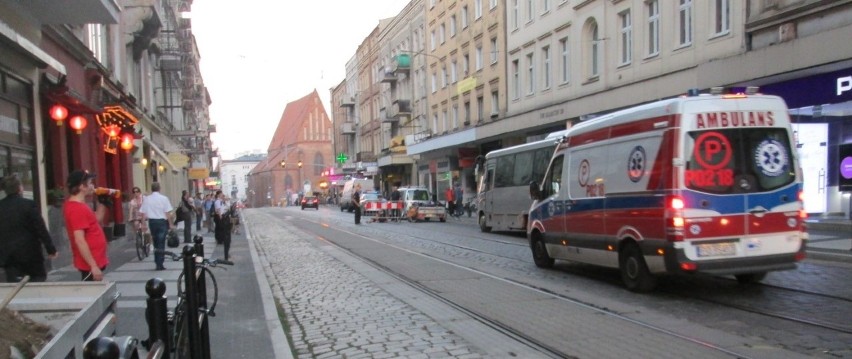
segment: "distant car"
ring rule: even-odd
[[[319,209],[319,199],[317,196],[311,195],[305,195],[301,200],[301,208],[303,211],[306,207],[310,208]]]

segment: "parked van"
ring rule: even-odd
[[[575,125],[560,141],[540,186],[534,184],[529,187],[533,200],[527,233],[535,264],[540,267],[552,267],[555,259],[575,261],[619,269],[625,286],[632,291],[648,291],[654,288],[657,275],[668,273],[706,273],[716,275],[733,275],[742,283],[761,281],[768,271],[794,269],[805,253],[805,212],[801,201],[802,177],[786,105],[780,97],[755,94],[756,90],[750,87],[747,93],[690,96],[661,101],[620,111]]]
[[[355,204],[352,203],[352,195],[354,191],[356,184],[360,184],[362,192],[374,190],[374,183],[372,179],[350,179],[345,182],[344,185],[339,202],[340,210],[342,211],[346,210],[349,212],[353,212],[355,208]]]

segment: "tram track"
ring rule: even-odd
[[[749,356],[709,342],[706,338],[693,337],[641,320],[629,317],[616,311],[601,307],[573,297],[514,279],[494,276],[473,266],[453,262],[443,258],[364,236],[359,233],[346,232],[399,250],[471,272],[521,288],[548,296],[564,303],[584,308],[593,312],[661,334],[700,346],[725,355],[738,358],[749,358]],[[561,358],[572,358],[576,356],[557,348],[484,313],[456,302],[420,281],[409,277],[371,258],[339,244],[318,232],[324,232],[324,230],[302,228],[324,239],[324,242],[366,263],[385,274],[467,315],[471,318],[502,333],[507,336],[548,357]],[[419,239],[452,246],[461,249],[494,256],[495,254],[480,250],[415,236]],[[325,222],[319,221],[308,221],[333,232],[339,230]],[[521,261],[515,258],[496,255],[499,257],[516,261]],[[405,235],[412,236],[409,231]]]
[[[728,278],[716,278],[725,282],[728,286],[711,290],[696,290],[695,286],[670,287],[667,293],[690,299],[754,314],[846,334],[852,334],[852,326],[846,321],[844,316],[833,315],[829,308],[844,308],[852,304],[852,299],[828,294],[770,284],[756,283],[745,287]],[[813,307],[825,308],[825,311],[795,311],[804,303]],[[795,293],[795,296],[786,295],[786,293]]]

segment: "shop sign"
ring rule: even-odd
[[[189,161],[189,157],[181,153],[170,153],[168,156],[168,160],[177,167],[180,168],[185,167],[187,166]]]
[[[210,176],[210,172],[208,168],[202,168],[190,168],[188,171],[188,175],[189,179],[194,180],[202,180],[207,178]]]
[[[838,71],[814,75],[777,83],[760,86],[760,93],[775,95],[782,97],[790,108],[797,108],[816,105],[817,104],[826,104],[839,103],[847,101],[852,101],[852,68]]]

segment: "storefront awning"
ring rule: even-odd
[[[173,172],[180,169],[176,166],[169,160],[168,155],[155,144],[153,142],[146,140],[145,142],[150,146],[154,153],[158,157],[157,161],[168,165]]]

